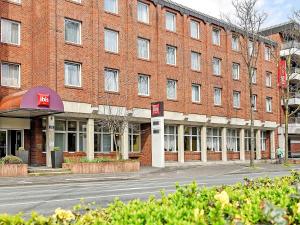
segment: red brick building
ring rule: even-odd
[[[14,154],[18,147],[23,146],[30,151],[30,164],[46,164],[46,151],[58,146],[68,156],[111,157],[115,155],[112,135],[104,128],[98,125],[104,117],[105,106],[109,104],[116,109],[124,108],[130,115],[129,125],[118,142],[125,157],[139,157],[142,165],[153,165],[152,155],[151,113],[150,108],[152,102],[164,101],[164,139],[165,161],[179,161],[244,160],[249,159],[249,125],[250,105],[248,99],[248,76],[238,43],[239,34],[231,32],[227,24],[217,19],[165,0],[60,0],[0,0],[1,39],[0,46],[1,77],[0,96],[0,147],[1,155]],[[276,49],[277,43],[262,36],[255,78],[253,78],[254,88],[256,147],[256,158],[274,159],[278,140],[277,129],[279,122],[279,94],[276,84],[277,64],[264,54],[269,49]],[[32,97],[31,108],[23,107],[23,102],[29,101]],[[52,93],[57,100],[56,108],[52,108]],[[40,101],[43,96],[51,103],[44,105]],[[59,96],[64,107],[60,108]]]

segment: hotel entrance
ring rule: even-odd
[[[23,130],[0,130],[0,157],[3,157],[7,155],[16,155],[16,152],[19,148],[20,147],[24,146],[24,139]]]

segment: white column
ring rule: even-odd
[[[151,121],[152,147],[152,165],[153,167],[164,168],[165,166],[165,161],[164,142],[164,117],[155,117],[157,118],[152,118]]]
[[[270,131],[270,147],[271,159],[276,159],[276,153],[275,138],[275,131]]]
[[[185,151],[184,146],[184,125],[179,125],[178,128],[178,162],[180,163],[184,163],[184,149]]]
[[[245,129],[240,129],[239,137],[240,145],[240,159],[241,161],[245,161]]]
[[[202,127],[201,128],[201,161],[203,162],[207,162],[207,128],[208,127],[204,126]]]
[[[121,155],[123,160],[125,160],[129,159],[129,134],[128,123],[124,129],[123,136],[122,134],[121,141]]]
[[[87,124],[86,130],[87,134],[87,147],[86,151],[87,159],[89,160],[93,160],[94,158],[94,119],[88,119]]]
[[[46,166],[48,167],[52,167],[51,156],[51,151],[53,151],[54,150],[55,136],[54,130],[55,126],[55,120],[54,116],[48,116],[47,120],[46,135]],[[63,151],[63,149],[60,150]]]
[[[256,135],[256,159],[259,160],[261,159],[261,130],[257,130]]]
[[[221,135],[221,140],[222,156],[222,161],[226,162],[227,160],[227,128],[223,127],[225,128],[222,128]]]

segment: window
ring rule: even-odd
[[[219,128],[207,128],[207,150],[218,152],[222,151],[221,150],[221,129]]]
[[[99,124],[95,124],[94,129],[94,151],[96,152],[109,153],[113,151],[114,150],[113,147],[114,146],[113,142],[113,136],[109,131],[108,129],[98,125]]]
[[[138,124],[129,124],[128,127],[129,137],[128,142],[129,140],[129,152],[140,152],[141,150],[141,136],[140,125]]]
[[[215,45],[220,45],[220,30],[215,28],[214,28],[212,32],[212,43]]]
[[[20,87],[20,66],[19,64],[5,63],[1,63],[1,86],[14,87]]]
[[[248,44],[248,52],[249,56],[252,56],[254,52],[254,45],[253,41],[249,41]]]
[[[227,129],[227,151],[239,152],[240,150],[240,145],[239,130],[237,129]]]
[[[199,39],[200,37],[200,26],[199,22],[192,20],[190,22],[190,34],[192,38]]]
[[[232,50],[237,51],[239,51],[239,36],[236,35],[232,35]]]
[[[272,98],[271,97],[267,97],[266,100],[266,112],[272,112]]]
[[[149,96],[150,94],[150,89],[149,80],[150,80],[149,76],[145,75],[139,75],[138,78],[138,94],[142,96]]]
[[[201,134],[200,127],[185,127],[184,140],[184,149],[185,151],[189,151],[200,152],[201,150]]]
[[[222,104],[222,89],[220,88],[214,88],[214,105],[219,106]]]
[[[81,3],[81,0],[72,0],[72,1],[77,3]]]
[[[257,69],[255,68],[251,68],[251,76],[252,84],[256,84],[257,82]]]
[[[213,60],[213,64],[212,62],[213,66],[213,74],[219,76],[221,75],[221,59],[217,58],[214,57]]]
[[[20,4],[21,2],[21,0],[8,0],[11,2]]]
[[[252,108],[253,110],[257,110],[257,95],[252,95]]]
[[[177,96],[177,81],[175,80],[167,80],[167,98],[171,100],[176,100]]]
[[[192,50],[191,55],[191,69],[196,71],[200,71],[200,64],[201,66],[200,59],[200,55],[201,57],[200,53],[194,52]]]
[[[109,29],[105,29],[104,34],[105,32],[105,38],[104,36],[105,42],[105,50],[109,52],[118,53],[118,45],[119,33],[116,31],[111,30]]]
[[[270,72],[266,72],[266,87],[272,87],[272,73]]]
[[[265,60],[270,61],[271,59],[271,48],[267,46],[265,46]]]
[[[232,66],[232,76],[233,80],[239,80],[240,78],[240,64],[236,63],[233,63]]]
[[[3,19],[1,19],[1,42],[4,43],[19,45],[20,45],[20,24],[19,22]]]
[[[65,85],[69,86],[80,87],[81,87],[81,65],[80,63],[66,62],[65,63]]]
[[[169,31],[176,32],[176,15],[174,13],[166,12],[165,16],[166,22],[166,29]]]
[[[245,130],[245,151],[250,151],[251,149],[251,130],[249,129],[250,130]],[[255,129],[254,132],[254,150],[256,150],[256,144]]]
[[[105,69],[105,91],[116,92],[120,91],[119,90],[119,86],[118,82],[119,78],[119,72],[118,70],[110,69]]]
[[[176,56],[177,48],[173,46],[167,45],[166,49],[167,53],[167,57],[166,57],[167,59],[166,60],[167,64],[172,65],[176,65]]]
[[[81,44],[81,22],[75,21],[76,20],[65,19],[65,41],[71,43],[77,44]]]
[[[118,0],[104,0],[104,10],[107,12],[111,13],[118,14]]]
[[[55,120],[55,147],[60,147],[58,148],[62,151],[67,151],[71,152],[86,151],[87,144],[86,133],[86,122],[82,121],[71,121],[59,120]]]
[[[148,25],[149,21],[149,5],[146,4],[138,1],[137,6],[137,18],[139,22],[147,23]]]
[[[165,125],[164,132],[164,150],[167,151],[172,152],[176,152],[177,150],[177,127],[175,126],[171,126]]]
[[[201,99],[200,94],[200,85],[194,84],[192,84],[192,102],[194,102],[199,103]]]
[[[233,107],[236,108],[240,108],[240,92],[234,91],[233,94]]]
[[[146,39],[140,38],[138,38],[138,58],[143,59],[149,60],[150,59],[150,55],[149,51],[150,41]]]
[[[266,151],[267,143],[267,131],[261,131],[261,149],[262,151]]]

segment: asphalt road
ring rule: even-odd
[[[290,173],[286,170],[282,171],[264,172],[264,171],[249,173],[240,173],[242,170],[234,171],[219,171],[214,174],[212,170],[210,175],[197,174],[197,168],[188,169],[161,173],[155,173],[151,175],[132,178],[128,178],[128,180],[121,180],[101,181],[94,177],[66,177],[68,183],[55,183],[55,177],[49,179],[49,183],[41,185],[31,184],[3,187],[0,188],[0,213],[16,214],[22,211],[26,217],[33,211],[46,215],[52,214],[56,208],[70,209],[72,206],[78,204],[82,198],[87,202],[94,202],[99,205],[105,206],[111,202],[117,197],[124,201],[138,198],[146,201],[150,195],[160,196],[160,192],[163,188],[167,193],[175,191],[175,183],[182,185],[189,184],[195,180],[201,186],[212,186],[226,184],[233,184],[239,182],[243,182],[244,177],[254,178],[267,176],[271,177],[282,176]]]

